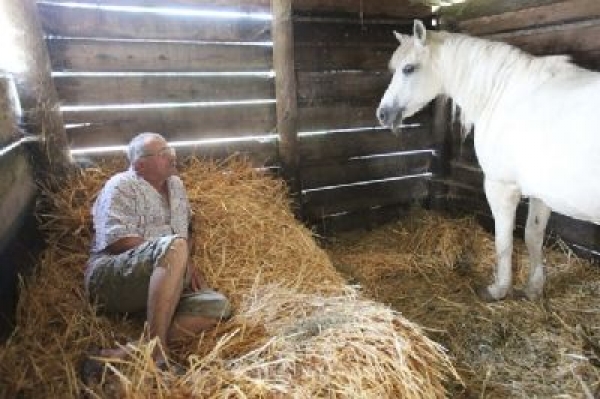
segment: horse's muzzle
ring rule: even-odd
[[[400,129],[401,123],[403,118],[404,108],[386,107],[379,107],[376,112],[378,120],[382,126],[388,127],[393,131],[391,132],[397,133]]]

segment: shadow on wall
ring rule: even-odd
[[[0,343],[4,342],[13,331],[15,323],[15,314],[19,292],[19,276],[24,276],[33,272],[37,257],[44,247],[44,241],[34,214],[34,202],[24,209],[14,230],[7,235],[8,239],[0,240]]]

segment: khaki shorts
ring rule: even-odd
[[[162,259],[173,242],[179,236],[171,235],[148,241],[130,250],[118,255],[102,254],[93,255],[88,262],[85,278],[86,289],[91,300],[95,302],[105,311],[111,313],[138,313],[146,311],[148,296],[148,289],[151,275]],[[201,290],[203,291],[185,293],[181,298],[175,314],[185,314],[216,318],[227,318],[231,316],[231,308],[229,302],[225,296],[213,290]],[[184,289],[189,288],[189,277],[185,276]]]

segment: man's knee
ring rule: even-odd
[[[172,242],[169,248],[170,251],[174,251],[187,257],[188,249],[188,244],[186,239],[180,237],[176,237]]]
[[[178,271],[184,272],[187,268],[188,252],[187,240],[178,237],[173,240],[169,246],[168,250],[166,252],[164,257],[160,263],[160,265],[169,268],[173,268]]]

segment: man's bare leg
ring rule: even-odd
[[[184,239],[177,238],[172,243],[166,254],[154,271],[150,279],[148,296],[147,319],[151,339],[157,337],[164,350],[167,350],[167,343],[168,333],[172,323],[174,314],[183,289],[183,284],[187,263],[187,256],[188,252],[187,243]],[[154,357],[157,362],[165,360],[162,352],[157,348]]]

